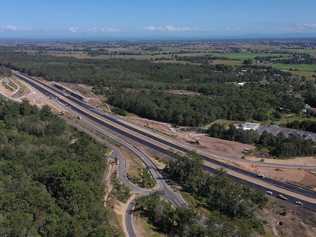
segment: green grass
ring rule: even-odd
[[[311,55],[315,57],[316,57],[316,49],[312,49],[302,48],[300,49],[291,49],[287,50],[288,52],[293,53],[306,53]]]
[[[213,60],[213,64],[221,64],[233,66],[238,66],[242,64],[242,61],[238,60],[226,59],[216,59],[218,60]]]
[[[229,126],[231,124],[235,122],[238,122],[236,121],[221,119],[217,119],[219,120],[216,120],[212,122],[211,123],[204,126],[203,129],[207,129],[213,125],[216,124]]]
[[[230,60],[233,60],[242,61],[246,59],[254,59],[257,57],[273,56],[278,57],[282,57],[286,56],[286,55],[275,53],[257,53],[245,52],[242,52],[238,53],[217,53],[211,54],[212,56],[219,57],[224,57]]]
[[[137,216],[138,220],[138,224],[141,224],[145,233],[144,233],[146,237],[164,237],[167,236],[163,234],[156,231],[154,226],[153,226],[149,223],[148,223],[147,219],[140,216]]]
[[[295,75],[303,76],[307,78],[312,78],[314,74],[315,76],[316,74],[316,64],[273,64],[272,66],[275,68],[286,71],[288,71]],[[290,70],[291,69],[293,70]]]

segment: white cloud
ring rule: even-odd
[[[0,32],[14,32],[18,30],[17,26],[13,25],[6,25],[4,26],[0,26]]]
[[[9,24],[11,25],[0,25],[0,32],[26,32],[31,31],[34,29],[27,27],[20,27],[13,25]]]
[[[303,24],[297,24],[290,26],[290,31],[299,32],[305,32],[316,31],[316,23],[307,23]]]
[[[121,30],[117,28],[116,28],[108,27],[110,28],[106,28],[105,31],[108,32],[121,32]]]
[[[185,26],[180,26],[166,25],[164,26],[148,26],[144,28],[145,30],[150,31],[168,32],[188,32],[197,31],[199,30],[191,27]]]
[[[67,29],[72,33],[77,33],[79,31],[79,27],[72,26]]]
[[[313,24],[303,24],[302,27],[306,29],[312,29],[310,30],[316,29],[316,23],[311,23]]]
[[[117,28],[109,27],[94,27],[88,30],[89,32],[98,33],[110,33],[121,32],[121,30]]]
[[[8,25],[4,27],[5,30],[10,31],[17,31],[18,29],[16,26],[12,25]]]
[[[240,27],[236,27],[228,26],[224,28],[226,32],[227,31],[232,32],[236,31],[240,31],[242,29]]]

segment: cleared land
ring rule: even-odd
[[[151,225],[143,218],[138,215],[136,215],[134,219],[135,223],[136,230],[137,232],[137,236],[142,237],[166,237],[166,235],[164,235],[155,231],[154,227]]]
[[[283,203],[277,200],[273,200],[261,211],[260,215],[267,220],[267,225],[266,223],[265,228],[266,234],[262,237],[284,237],[282,236],[291,237],[303,236],[306,237],[314,237],[316,234],[316,214],[312,213],[301,208],[294,207]]]

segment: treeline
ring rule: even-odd
[[[298,121],[300,120],[296,120],[285,124],[285,126],[289,128],[302,130],[310,132],[316,133],[316,121],[312,120],[306,120]]]
[[[11,71],[7,68],[3,66],[0,65],[0,76],[6,76],[7,77],[11,75]]]
[[[290,77],[291,74],[268,67],[261,68],[261,67],[250,66],[246,68],[235,67],[223,65],[203,65],[154,63],[147,60],[119,59],[100,60],[86,59],[81,59],[62,57],[58,57],[39,55],[31,55],[24,53],[18,53],[13,51],[4,51],[0,53],[0,64],[28,73],[35,76],[43,76],[49,80],[71,82],[89,84],[94,86],[98,89],[102,90],[108,88],[127,88],[168,89],[185,89],[198,90],[215,83],[242,82],[260,82],[260,81],[280,83],[291,83],[287,85],[290,85],[299,81]],[[240,73],[244,68],[246,72]]]
[[[242,236],[242,237],[251,236],[252,230],[246,229],[246,227],[241,230],[235,226],[239,225],[235,221],[216,212],[211,212],[207,215],[203,215],[191,208],[183,208],[175,207],[170,203],[157,194],[152,194],[152,195],[143,197],[137,200],[135,211],[139,213],[141,216],[145,217],[147,221],[153,225],[157,231],[171,237],[215,237],[222,236],[220,237]]]
[[[314,142],[310,140],[306,140],[300,137],[296,136],[291,136],[287,137],[282,134],[275,136],[266,132],[264,132],[260,135],[254,131],[244,131],[235,127],[234,125],[227,126],[219,124],[213,124],[208,130],[208,134],[209,136],[218,138],[250,144],[254,144],[260,148],[267,148],[272,156],[281,158],[285,158],[297,156],[311,156],[316,154],[316,147]]]
[[[262,207],[265,203],[266,199],[263,193],[251,189],[245,186],[232,181],[220,172],[216,175],[211,175],[203,171],[202,166],[202,162],[200,158],[194,155],[188,158],[179,158],[174,161],[171,161],[164,170],[169,178],[181,185],[186,192],[190,193],[204,205],[209,209],[218,211],[223,214],[232,218],[254,218],[254,210],[258,207]]]
[[[218,59],[222,59],[225,57],[216,57],[212,55],[196,56],[180,56],[176,55],[175,58],[178,61],[187,61],[192,63],[203,64],[210,64],[213,60]],[[227,66],[225,67],[229,68],[229,66]]]
[[[64,58],[40,55],[30,55],[21,53],[9,52],[1,52],[0,57],[0,64],[17,69],[35,76],[44,76],[49,80],[90,84],[94,86],[99,84],[106,87],[137,88],[172,88],[180,86],[184,87],[196,84],[214,82],[216,81],[221,82],[233,81],[237,80],[233,68],[217,66],[203,66],[176,64],[154,63],[146,60],[120,59],[99,60],[87,59]],[[222,73],[224,69],[226,73]]]
[[[283,58],[275,60],[276,63],[293,64],[315,64],[316,62],[316,58],[312,57],[310,54],[294,54],[287,58]]]
[[[193,156],[189,158],[182,157],[170,162],[164,170],[168,177],[183,187],[183,191],[190,193],[198,202],[196,207],[208,209],[202,216],[198,209],[178,208],[172,208],[170,204],[155,195],[141,199],[138,203],[137,210],[140,210],[142,214],[148,218],[151,223],[161,231],[171,236],[251,236],[256,232],[263,233],[263,227],[261,221],[255,212],[266,204],[266,199],[263,193],[249,189],[245,186],[236,183],[226,177],[220,172],[216,174],[212,175],[205,173],[202,169],[201,160],[197,157]]]
[[[247,144],[255,144],[259,139],[259,135],[255,131],[249,130],[244,131],[244,130],[236,128],[233,124],[231,124],[227,127],[228,126],[216,123],[214,124],[208,128],[207,132],[210,137],[212,137],[233,141],[235,141]]]
[[[1,209],[0,228],[0,236],[109,236],[119,236],[118,232],[111,226],[109,215],[103,204],[104,189],[102,182],[105,168],[104,155],[104,148],[94,142],[85,135],[70,128],[60,119],[51,113],[48,107],[38,109],[25,102],[21,104],[17,104],[0,99],[0,174],[1,192],[0,205]]]
[[[283,113],[300,113],[304,107],[304,102],[316,102],[314,91],[308,88],[315,87],[314,82],[310,82],[281,71],[268,67],[251,66],[251,65],[236,67],[230,66],[201,64],[203,65],[154,63],[146,60],[127,60],[119,59],[101,60],[66,58],[38,55],[31,55],[9,51],[3,51],[0,55],[0,64],[36,76],[42,76],[49,80],[80,83],[92,85],[96,93],[104,95],[109,98],[108,102],[122,110],[116,110],[123,114],[125,110],[149,118],[186,126],[198,126],[212,121],[219,118],[245,121],[246,120],[256,120],[261,121],[278,118]],[[199,92],[192,95],[172,95],[166,91],[170,90],[185,90]],[[245,82],[244,86],[239,86],[237,82]]]
[[[147,118],[171,123],[179,125],[192,126],[198,126],[214,119],[220,115],[221,111],[216,111],[212,106],[212,102],[209,98],[205,97],[179,96],[170,95],[163,93],[152,93],[147,91],[139,92],[124,92],[116,91],[108,97],[108,102],[112,105]]]
[[[119,108],[146,118],[172,123],[177,125],[190,126],[199,126],[213,121],[217,119],[239,120],[241,121],[254,120],[263,121],[280,117],[280,107],[282,111],[298,113],[305,107],[302,99],[283,94],[276,90],[270,90],[263,88],[248,86],[240,88],[233,85],[227,85],[223,84],[210,86],[207,90],[203,91],[205,95],[196,95],[192,96],[180,95],[174,95],[160,91],[144,90],[114,90],[108,94],[108,103]]]
[[[149,196],[142,197],[138,199],[135,207],[135,211],[140,213],[140,215],[146,217],[149,222],[156,228],[158,232],[164,233],[170,236],[207,236],[206,232],[207,230],[204,226],[199,223],[200,220],[193,211],[194,210],[190,209],[175,207],[168,201],[164,199],[158,194],[153,194]]]
[[[316,58],[313,57],[309,54],[304,53],[300,54],[296,53],[292,54],[286,53],[286,54],[282,56],[282,54],[278,55],[265,56],[261,56],[255,57],[255,60],[262,62],[274,63],[289,64],[315,64],[316,62]]]

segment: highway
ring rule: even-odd
[[[45,94],[53,98],[57,99],[66,106],[80,114],[96,122],[101,126],[106,127],[114,132],[143,145],[147,146],[158,151],[171,156],[175,153],[182,153],[191,152],[190,147],[188,147],[175,141],[171,141],[170,138],[165,138],[161,136],[137,127],[119,119],[115,116],[104,113],[93,107],[48,85],[37,80],[35,80],[18,72],[14,72],[17,76]],[[303,189],[294,185],[284,183],[266,178],[262,179],[255,174],[241,169],[221,161],[215,157],[198,150],[194,150],[204,158],[204,166],[207,171],[210,171],[216,169],[224,169],[228,175],[241,182],[265,191],[270,190],[275,194],[280,193],[287,197],[289,202],[294,202],[297,200],[304,202],[304,207],[316,211],[316,193],[310,190]]]
[[[117,160],[118,168],[118,172],[117,174],[120,181],[125,185],[130,188],[131,192],[133,193],[132,198],[128,199],[127,208],[124,217],[123,224],[125,231],[129,237],[136,236],[136,232],[134,227],[133,216],[133,210],[135,203],[135,199],[141,196],[145,196],[153,193],[158,192],[162,195],[168,200],[176,206],[184,207],[188,206],[180,194],[172,189],[165,181],[163,177],[160,173],[158,167],[152,161],[149,156],[135,146],[130,144],[126,139],[122,139],[110,130],[101,126],[98,126],[98,124],[86,118],[84,121],[86,126],[87,126],[97,134],[109,138],[113,140],[121,146],[124,146],[131,153],[138,157],[149,171],[156,182],[156,186],[154,188],[150,189],[141,188],[130,181],[127,176],[128,165],[122,153],[118,147],[106,141],[107,147],[111,148],[112,152],[111,157],[115,160]]]
[[[105,113],[91,106],[84,101],[77,98],[77,97],[73,98],[74,92],[70,91],[68,92],[71,93],[72,97],[66,96],[66,97],[82,106],[87,109],[101,116],[130,130],[134,131],[138,133],[146,136],[156,141],[160,142],[169,146],[181,152],[195,152],[203,157],[206,161],[212,159],[237,162],[239,161],[246,162],[251,164],[255,164],[256,166],[265,167],[277,168],[294,169],[308,169],[312,170],[316,169],[316,165],[305,165],[283,164],[269,163],[265,163],[258,161],[254,161],[246,160],[239,158],[239,159],[235,157],[221,156],[205,152],[197,149],[187,144],[179,143],[178,141],[172,140],[168,137],[162,136],[156,133],[152,133],[151,131],[137,126],[127,122],[121,119],[117,116],[107,113]],[[61,93],[60,89],[55,92]],[[64,87],[66,91],[69,90]]]

